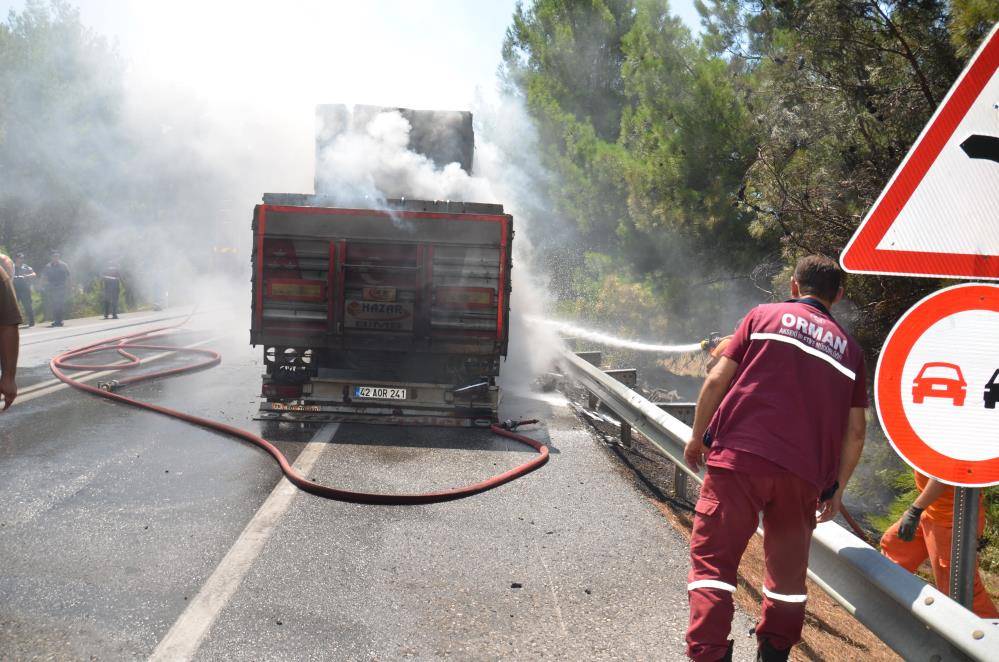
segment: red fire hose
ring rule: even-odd
[[[471,485],[423,494],[381,494],[350,491],[322,485],[309,480],[296,471],[279,449],[263,438],[236,427],[169,408],[142,401],[114,392],[115,388],[157,378],[181,374],[218,365],[221,360],[220,354],[210,350],[180,347],[154,343],[165,336],[165,332],[183,325],[187,320],[178,324],[103,340],[59,354],[50,361],[50,369],[57,378],[71,386],[104,398],[151,411],[247,441],[265,450],[277,461],[285,477],[300,489],[320,497],[353,503],[391,505],[411,505],[435,503],[459,499],[483,492],[518,478],[544,465],[549,457],[548,448],[540,442],[496,425],[491,426],[492,432],[530,446],[538,452],[537,457],[503,473]],[[92,386],[65,374],[62,370],[126,370],[143,366],[143,360],[129,351],[138,349],[167,351],[200,355],[206,358],[192,364],[115,380],[104,388]],[[126,359],[126,363],[91,364],[74,361],[107,351],[114,351]],[[537,422],[524,421],[509,427]]]

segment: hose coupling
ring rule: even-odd
[[[101,390],[109,392],[115,392],[118,388],[120,384],[117,380],[111,380],[104,382],[98,382],[97,386]]]
[[[521,426],[535,424],[539,422],[537,419],[533,419],[517,420],[509,419],[499,424],[499,427],[505,430],[513,431]]]

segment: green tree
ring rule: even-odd
[[[123,65],[115,50],[103,39],[82,25],[78,11],[62,0],[54,0],[48,4],[35,0],[29,0],[21,13],[10,12],[5,23],[0,24],[0,148],[0,241],[27,253],[35,264],[41,264],[48,250],[60,247],[61,240],[77,232],[88,223],[87,201],[112,194],[108,174],[121,168],[114,155],[121,152],[124,136],[120,129]]]

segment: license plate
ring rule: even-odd
[[[369,386],[354,386],[354,398],[361,398],[390,399],[405,400],[407,397],[407,390],[403,388],[396,388]]]

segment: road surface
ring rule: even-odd
[[[540,418],[544,424],[528,433],[550,445],[551,461],[539,471],[492,491],[452,503],[409,507],[363,506],[326,501],[294,490],[281,476],[271,458],[255,447],[149,413],[108,402],[51,382],[46,361],[59,350],[159,324],[173,312],[128,314],[118,321],[72,320],[63,328],[25,330],[19,372],[20,398],[0,419],[0,659],[389,660],[682,660],[686,618],[687,547],[639,485],[555,394],[506,393],[501,418]],[[476,481],[521,463],[534,451],[488,432],[337,424],[309,429],[254,422],[261,366],[260,351],[247,346],[246,319],[200,314],[188,324],[176,342],[219,349],[224,363],[207,371],[129,388],[128,394],[263,432],[316,481],[352,489],[392,492],[432,490]],[[737,659],[751,660],[750,618],[736,614]]]

